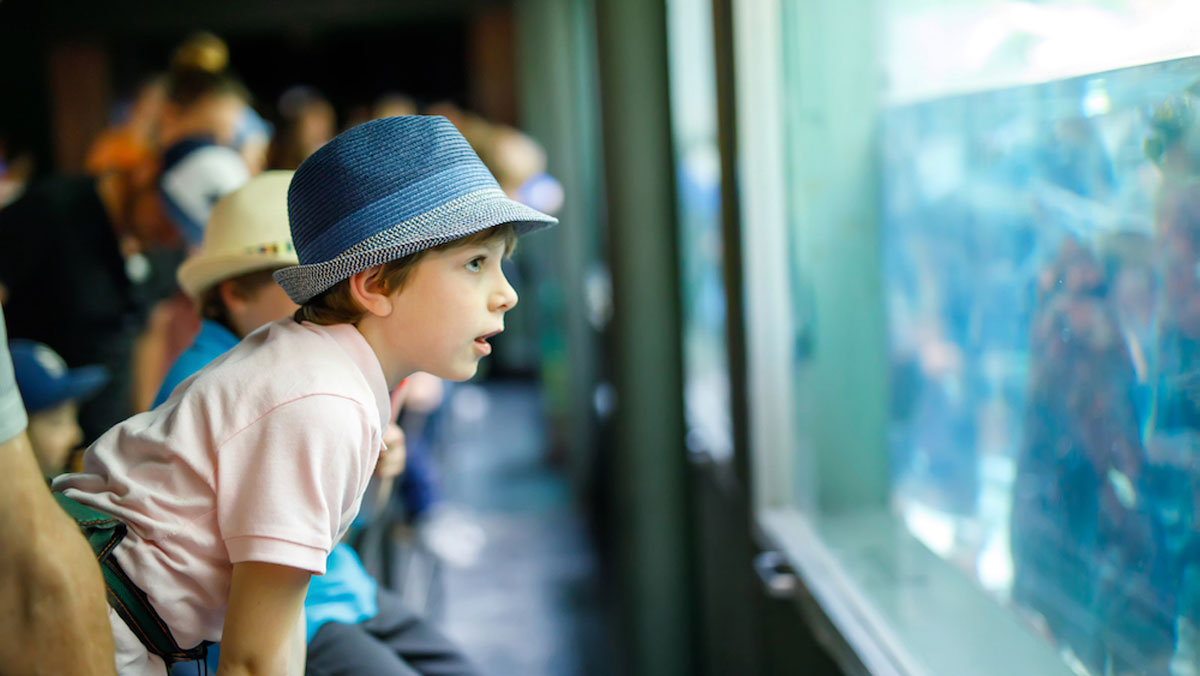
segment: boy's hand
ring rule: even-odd
[[[408,379],[404,379],[389,393],[390,401],[390,411],[391,415],[390,420],[394,422],[396,421],[406,401],[408,390]]]
[[[384,433],[383,440],[386,446],[381,452],[376,467],[375,475],[384,482],[393,479],[404,471],[406,460],[405,437],[403,430],[396,423],[391,423]]]

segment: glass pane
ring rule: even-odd
[[[688,429],[687,446],[693,452],[705,452],[720,460],[729,459],[732,449],[722,245],[720,184],[721,174],[717,131],[713,45],[712,8],[709,0],[672,0],[668,3],[672,129],[675,154],[683,301],[685,376],[685,410]]]
[[[1055,644],[1079,674],[1192,674],[1200,665],[1200,531],[1195,517],[1200,493],[1200,59],[1183,59],[1046,83],[925,101],[884,110],[881,128],[885,273],[893,391],[889,435],[893,456],[893,500],[912,532],[937,553],[954,562]]]

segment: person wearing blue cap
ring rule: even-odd
[[[104,366],[95,365],[69,369],[63,359],[47,345],[28,340],[14,339],[9,345],[14,367],[15,378],[29,417],[28,436],[41,470],[46,477],[53,477],[64,471],[69,457],[84,439],[77,418],[79,404],[93,396],[109,379]]]
[[[379,457],[399,384],[417,370],[460,382],[473,376],[518,299],[501,266],[519,236],[555,224],[557,220],[509,198],[452,123],[438,116],[401,116],[372,121],[343,132],[304,161],[293,176],[287,196],[290,229],[299,264],[276,271],[273,276],[299,308],[293,317],[264,325],[175,389],[161,406],[116,425],[86,450],[82,472],[56,477],[52,488],[92,541],[116,604],[110,615],[119,674],[163,673],[166,664],[202,658],[207,643],[220,640],[222,674],[299,673],[304,665],[303,603],[311,575],[324,575],[327,555],[351,525]]]

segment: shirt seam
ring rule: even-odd
[[[365,409],[362,403],[355,398],[345,395],[333,393],[309,393],[277,404],[262,413],[255,419],[230,434],[215,445],[217,452],[222,449],[235,438],[258,423],[271,414],[283,407],[306,399],[320,397],[331,397],[348,401],[361,409]]]
[[[327,556],[332,547],[318,545],[314,545],[301,542],[289,538],[269,535],[247,534],[243,535],[236,535],[220,538],[226,543],[236,540],[271,541],[278,542],[319,552],[325,552]]]

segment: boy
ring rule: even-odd
[[[205,641],[222,640],[222,675],[303,670],[303,632],[301,608],[311,574],[324,573],[325,558],[350,525],[379,456],[390,411],[389,390],[417,370],[456,380],[470,379],[517,298],[499,265],[518,235],[552,225],[557,220],[508,199],[462,137],[445,118],[414,116],[375,120],[343,132],[303,162],[290,184],[288,199],[290,226],[300,265],[278,271],[274,276],[300,308],[295,316],[263,327],[176,389],[162,406],[117,425],[87,450],[83,473],[61,477],[54,484],[64,503],[104,546],[97,548],[121,603],[110,615],[121,674],[162,673],[163,663],[198,657]],[[129,534],[106,540],[94,531],[104,525]]]
[[[215,204],[205,229],[201,249],[181,265],[177,275],[181,288],[196,304],[203,319],[199,335],[173,365],[161,387],[155,405],[163,403],[181,382],[233,347],[239,340],[263,325],[291,316],[298,308],[271,276],[274,271],[299,263],[290,236],[287,211],[287,191],[294,171],[272,171],[259,175]],[[418,672],[452,676],[474,673],[472,668],[445,638],[401,604],[398,595],[380,589],[348,544],[338,543],[327,558],[325,575],[312,578],[305,601],[307,674],[314,676],[327,673],[376,675]],[[375,471],[381,481],[391,481],[406,467],[403,435],[398,426],[390,425],[384,440],[389,443]],[[194,664],[180,663],[172,673],[194,674]],[[215,671],[217,649],[212,649],[207,661]]]
[[[44,477],[53,477],[63,472],[72,453],[84,439],[77,419],[78,405],[95,394],[109,379],[103,366],[91,366],[69,369],[63,359],[48,346],[34,341],[15,339],[9,345],[17,384],[29,417],[27,432],[35,455]]]

